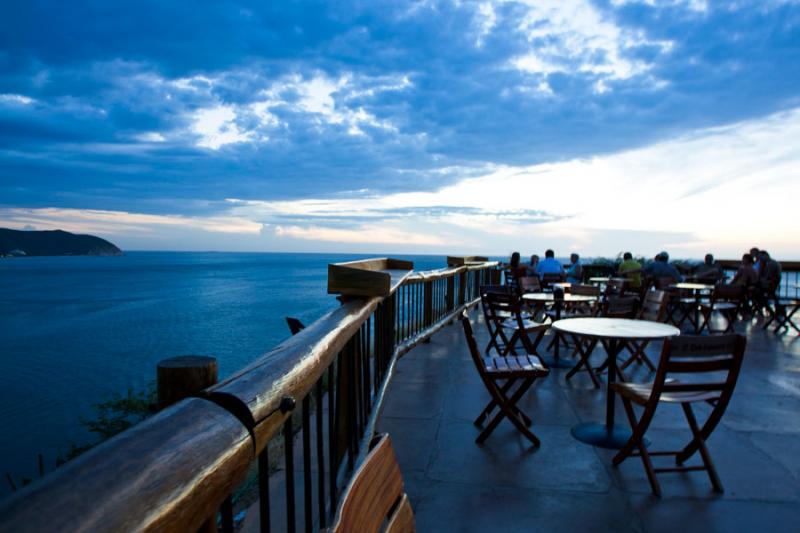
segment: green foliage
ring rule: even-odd
[[[150,384],[145,390],[135,391],[129,388],[126,395],[114,394],[110,399],[93,405],[98,411],[97,417],[89,420],[81,418],[81,423],[90,431],[100,437],[101,442],[119,433],[141,421],[156,412],[156,393],[154,385]]]
[[[55,467],[57,468],[106,440],[140,422],[157,411],[157,400],[155,384],[151,382],[144,390],[134,391],[130,387],[125,395],[115,394],[107,400],[94,404],[97,411],[97,417],[90,419],[81,418],[80,422],[91,432],[98,436],[98,441],[81,445],[71,443],[68,451],[64,454],[57,457],[55,461]],[[6,472],[6,478],[12,490],[17,490],[17,485],[11,475]],[[39,476],[45,475],[43,458],[39,453]],[[21,487],[32,483],[32,478],[24,477],[20,481]]]

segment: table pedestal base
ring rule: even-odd
[[[574,438],[580,441],[591,445],[609,449],[619,449],[623,447],[631,437],[632,433],[630,429],[622,426],[613,426],[610,431],[605,424],[601,423],[592,422],[590,423],[583,423],[572,427],[571,432]],[[645,447],[650,443],[645,438]]]

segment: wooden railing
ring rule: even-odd
[[[183,531],[214,530],[218,521],[223,531],[233,531],[233,507],[230,496],[256,467],[261,531],[313,531],[329,523],[340,493],[372,434],[397,358],[425,340],[464,308],[477,302],[479,285],[500,282],[496,263],[483,263],[412,274],[389,297],[343,298],[343,304],[198,397],[183,400],[104,443],[0,503],[0,531]],[[276,467],[282,457],[283,469]]]

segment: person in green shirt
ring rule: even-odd
[[[641,275],[642,265],[633,258],[631,252],[625,252],[623,256],[623,261],[619,267],[618,270],[619,275],[627,277],[630,281],[630,287],[634,289],[639,289],[641,286]]]

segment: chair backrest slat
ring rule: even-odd
[[[576,284],[572,284],[570,288],[570,293],[574,295],[593,296],[600,296],[600,291],[599,287],[591,285]]]
[[[691,335],[681,335],[665,341],[653,385],[651,399],[655,399],[663,392],[714,392],[726,402],[732,394],[740,371],[746,345],[746,338],[737,334],[707,336]],[[675,382],[670,377],[674,374],[695,374],[691,380]]]
[[[602,312],[603,316],[615,318],[632,318],[635,312],[636,298],[634,297],[622,297],[612,296],[607,298],[604,304]]]
[[[660,290],[646,291],[640,312],[639,319],[658,322],[663,322],[665,313],[667,301],[665,292]]]
[[[541,284],[539,278],[536,276],[530,276],[526,277],[522,277],[518,279],[518,284],[520,292],[522,293],[541,292]]]
[[[379,435],[373,442],[373,447],[362,464],[355,473],[343,496],[337,512],[335,523],[331,530],[337,533],[346,533],[355,532],[374,533],[380,530],[384,523],[397,521],[397,527],[406,524],[404,529],[393,529],[393,531],[413,531],[413,511],[403,508],[403,501],[407,502],[403,490],[403,482],[401,472],[388,435]],[[397,516],[400,511],[406,514],[401,517]]]
[[[393,514],[385,530],[385,533],[401,533],[410,532],[415,530],[415,524],[413,511],[408,498],[404,493],[396,511]]]

